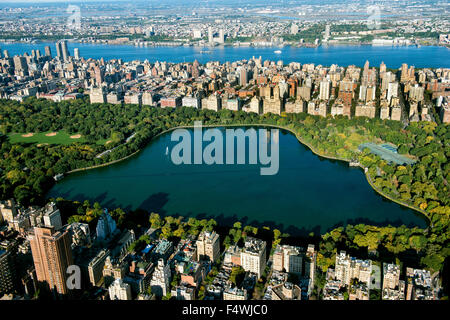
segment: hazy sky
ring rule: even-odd
[[[0,0],[0,3],[53,3],[58,2],[62,3],[67,2],[65,3],[76,2],[104,2],[123,1],[132,1],[130,0]]]

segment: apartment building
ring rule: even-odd
[[[220,255],[220,242],[219,235],[214,230],[213,232],[203,231],[199,236],[196,243],[198,259],[201,260],[208,260],[212,262],[217,261]]]
[[[243,268],[245,270],[256,274],[259,279],[262,275],[266,266],[266,242],[252,237],[247,237],[244,247],[241,252],[241,265]]]

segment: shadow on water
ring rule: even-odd
[[[71,187],[66,192],[57,190],[59,191],[58,192],[57,195],[56,195],[51,192],[46,196],[49,198],[55,198],[60,197],[66,199],[70,199],[75,200],[73,196],[74,192],[75,192],[75,188]]]
[[[165,216],[167,212],[164,208],[164,206],[168,203],[169,199],[169,193],[160,192],[154,194],[150,196],[139,205],[138,208],[139,209],[148,211],[150,213],[154,212],[159,214],[163,216]]]
[[[392,201],[381,195],[373,189],[372,188],[372,192],[376,194],[377,196],[381,198],[382,202],[388,203],[392,203],[400,208],[400,210],[404,212],[406,214],[413,214],[425,223],[420,227],[427,228],[430,222],[427,217],[423,214],[417,211],[401,205]],[[399,225],[403,224],[410,227],[416,227],[419,225],[411,223],[407,224],[403,222],[399,223]]]
[[[113,199],[108,199],[108,192],[104,192],[95,197],[93,197],[87,194],[81,193],[74,193],[74,189],[70,189],[65,192],[59,192],[57,196],[49,194],[49,199],[52,198],[56,199],[57,198],[61,198],[66,199],[72,201],[84,202],[85,200],[89,201],[92,206],[97,201],[101,206],[105,208],[111,209],[122,208],[125,212],[129,212],[133,210],[133,207],[130,205],[125,205],[118,203]]]
[[[340,227],[344,227],[347,225],[356,225],[361,224],[378,226],[383,227],[389,226],[400,227],[398,226],[404,225],[409,228],[413,228],[418,226],[413,223],[409,223],[409,224],[404,222],[399,219],[395,220],[389,220],[387,219],[383,221],[379,221],[377,222],[367,218],[360,217],[360,218],[353,219],[349,219],[345,221],[341,221],[335,224],[331,227],[326,230],[326,231],[330,231],[336,228]]]
[[[400,220],[393,221],[387,220],[380,222],[376,222],[372,220],[364,218],[350,219],[345,222],[343,221],[336,224],[329,228],[323,229],[323,227],[319,225],[312,227],[300,227],[292,225],[287,225],[273,221],[265,220],[266,221],[251,220],[247,217],[238,217],[235,213],[235,215],[213,214],[204,213],[196,214],[190,212],[187,214],[182,214],[178,213],[172,215],[175,216],[181,215],[183,216],[194,217],[199,220],[204,219],[214,219],[219,225],[226,226],[231,226],[236,222],[241,222],[242,226],[249,225],[259,228],[268,227],[272,230],[277,229],[284,233],[297,237],[308,237],[311,233],[316,236],[342,226],[362,224],[382,226],[387,226],[389,225],[397,227],[406,224]],[[412,223],[405,226],[412,228],[416,226]]]
[[[319,225],[312,227],[300,227],[292,225],[287,225],[268,220],[263,221],[251,220],[248,216],[240,217],[236,214],[232,215],[225,215],[222,213],[198,213],[190,212],[186,213],[174,212],[169,213],[164,207],[170,201],[170,194],[163,192],[155,193],[146,198],[137,208],[133,208],[131,205],[125,206],[115,202],[114,199],[108,199],[108,193],[104,192],[96,197],[90,197],[86,194],[79,193],[73,196],[73,188],[67,191],[59,194],[60,197],[77,201],[89,200],[91,204],[97,202],[103,207],[110,209],[121,208],[126,212],[131,215],[147,213],[148,215],[153,212],[159,214],[163,217],[171,215],[176,216],[193,217],[197,219],[214,219],[221,226],[231,226],[236,222],[241,222],[242,226],[249,225],[259,228],[268,227],[272,230],[276,229],[295,237],[307,237],[312,233],[317,236],[339,227],[344,227],[347,225],[354,225],[361,224],[382,226],[386,226],[390,225],[396,227],[403,225],[412,228],[417,226],[413,223],[406,224],[399,219],[395,220],[391,220],[387,219],[381,222],[362,217],[339,222],[328,228],[324,229]],[[409,210],[405,209],[405,214],[410,214]]]

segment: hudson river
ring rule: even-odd
[[[361,169],[348,167],[346,163],[323,159],[315,155],[288,132],[281,130],[279,140],[280,161],[278,174],[269,176],[260,176],[260,165],[174,165],[166,151],[167,146],[171,151],[176,142],[172,142],[170,133],[159,136],[138,154],[122,162],[106,167],[70,174],[55,185],[48,195],[50,197],[63,197],[67,199],[97,201],[106,208],[142,209],[166,215],[192,216],[202,218],[214,218],[223,223],[230,223],[239,220],[258,226],[275,226],[292,234],[306,234],[312,231],[319,234],[337,225],[363,223],[379,225],[401,225],[426,227],[425,221],[412,210],[404,208],[380,196],[370,187]]]
[[[345,66],[351,65],[364,66],[365,61],[369,60],[372,66],[378,66],[383,60],[389,68],[399,68],[403,62],[418,68],[428,68],[450,67],[450,49],[434,46],[425,46],[418,48],[414,46],[373,46],[369,45],[351,46],[347,45],[323,46],[316,48],[299,48],[286,46],[282,48],[270,47],[216,47],[212,48],[202,47],[137,47],[129,45],[105,45],[68,43],[69,51],[73,56],[73,49],[77,47],[80,51],[80,55],[85,58],[89,58],[110,60],[118,57],[125,61],[140,60],[176,62],[192,62],[196,59],[201,63],[212,61],[226,62],[252,58],[261,56],[263,60],[270,60],[274,61],[283,60],[284,63],[294,62],[321,64],[327,66],[334,64]],[[26,52],[30,53],[34,49],[39,49],[43,55],[46,44],[51,46],[53,55],[57,55],[54,43],[46,43],[26,44],[18,43],[10,44],[0,43],[1,50],[7,49],[11,55],[22,54]],[[274,50],[282,50],[281,54],[276,54]],[[202,53],[202,51],[209,51],[209,53]]]

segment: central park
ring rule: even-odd
[[[449,169],[445,158],[447,151],[444,146],[448,144],[449,134],[446,125],[426,122],[411,123],[406,129],[400,122],[376,119],[360,118],[349,119],[341,116],[325,118],[303,114],[260,115],[238,111],[222,110],[218,112],[191,108],[166,109],[125,105],[121,108],[106,104],[90,104],[84,99],[54,103],[43,100],[30,99],[21,104],[13,101],[2,101],[2,154],[1,167],[3,171],[1,186],[2,198],[14,197],[23,205],[45,203],[50,189],[55,185],[54,176],[60,173],[64,174],[72,170],[100,165],[119,160],[141,150],[163,132],[177,127],[192,126],[195,120],[202,120],[207,125],[215,126],[236,125],[240,126],[255,125],[277,126],[294,133],[299,140],[321,157],[350,161],[356,159],[367,171],[368,182],[383,196],[408,206],[424,216],[428,222],[427,228],[386,225],[381,227],[360,222],[355,225],[339,226],[326,233],[322,230],[323,246],[338,246],[342,242],[373,249],[382,245],[388,251],[396,255],[413,250],[419,251],[423,264],[433,269],[440,269],[448,252],[448,233],[449,205],[447,181]],[[369,142],[378,144],[389,143],[399,146],[398,151],[418,161],[413,165],[392,165],[367,150],[358,151],[358,145]],[[111,211],[121,224],[131,226],[138,224],[149,223],[149,216],[135,214],[135,210],[117,207]],[[91,205],[76,200],[67,212],[71,221],[94,221],[96,217]],[[19,141],[33,137],[17,137],[18,132],[22,135],[29,133],[40,134],[40,140]],[[325,250],[321,260],[324,266],[332,260],[332,251]],[[66,132],[57,144],[41,140],[56,138],[62,132]],[[76,135],[81,135],[81,139],[71,139],[73,143],[67,143],[67,138]],[[112,148],[116,149],[102,157],[96,155]],[[169,224],[171,228],[166,230],[169,234],[176,231],[174,224]],[[125,139],[135,133],[134,138],[126,143]],[[59,132],[54,136],[45,136],[50,132]],[[403,214],[414,216],[413,210]],[[362,175],[357,169],[350,169],[357,174]],[[289,134],[285,137],[295,137]]]

